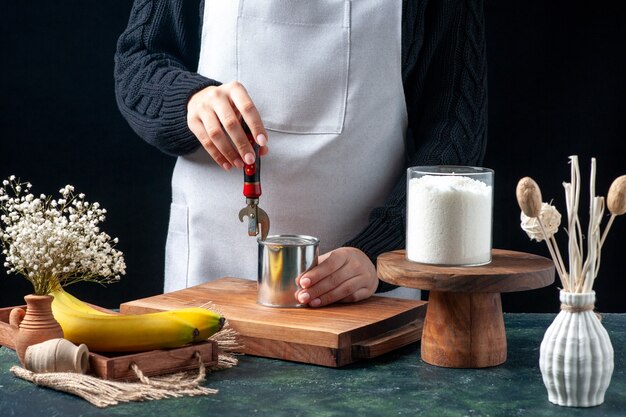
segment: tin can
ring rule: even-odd
[[[319,253],[319,239],[311,236],[301,235],[271,235],[264,240],[258,239],[258,287],[257,302],[262,305],[273,307],[302,307],[295,297],[295,293],[301,288],[296,284],[296,278],[306,271],[317,265]]]

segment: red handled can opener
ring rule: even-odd
[[[250,143],[253,146],[255,155],[255,162],[249,165],[244,163],[244,179],[243,194],[246,198],[246,206],[239,213],[239,218],[242,223],[244,221],[244,217],[248,216],[248,236],[258,236],[260,227],[261,235],[261,239],[265,240],[269,232],[270,222],[269,218],[265,211],[258,206],[259,198],[261,194],[260,171],[261,163],[259,155],[259,146],[254,139],[250,130],[246,123],[243,121],[243,128]]]

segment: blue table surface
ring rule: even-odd
[[[572,408],[555,406],[548,401],[538,365],[539,347],[544,333],[555,316],[551,314],[505,314],[508,345],[508,359],[503,365],[484,369],[449,369],[432,366],[420,361],[419,343],[408,346],[377,358],[337,369],[241,355],[239,365],[231,369],[210,374],[205,385],[220,390],[217,395],[122,404],[100,409],[77,397],[37,386],[14,377],[9,368],[18,363],[15,352],[0,347],[0,416],[161,416],[416,416],[626,416],[626,314],[604,314],[603,324],[609,332],[615,352],[615,368],[604,404],[591,408]]]

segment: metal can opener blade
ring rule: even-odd
[[[244,182],[243,193],[246,198],[246,207],[240,210],[239,215],[240,222],[244,222],[244,217],[248,216],[248,236],[256,236],[261,232],[261,239],[265,240],[268,234],[270,225],[270,221],[266,212],[258,206],[259,198],[261,194],[260,170],[261,166],[259,154],[259,146],[254,139],[250,130],[246,123],[243,121],[243,129],[250,143],[253,147],[255,155],[255,160],[253,164],[244,164],[243,172],[244,174]]]

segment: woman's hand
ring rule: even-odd
[[[348,247],[341,247],[320,256],[318,265],[307,272],[296,278],[297,283],[303,288],[296,293],[296,299],[303,304],[307,304],[311,307],[318,307],[337,302],[354,302],[368,298],[374,293],[378,285],[378,279],[375,267],[365,253],[356,248]]]
[[[256,141],[260,145],[259,154],[263,155],[267,153],[267,134],[255,105],[242,84],[236,81],[218,86],[209,86],[197,92],[190,98],[187,108],[187,122],[190,129],[201,143],[204,148],[216,162],[226,170],[230,170],[233,166],[243,169],[243,160],[247,164],[253,164],[255,158],[254,151],[243,130],[240,120],[242,116]]]

